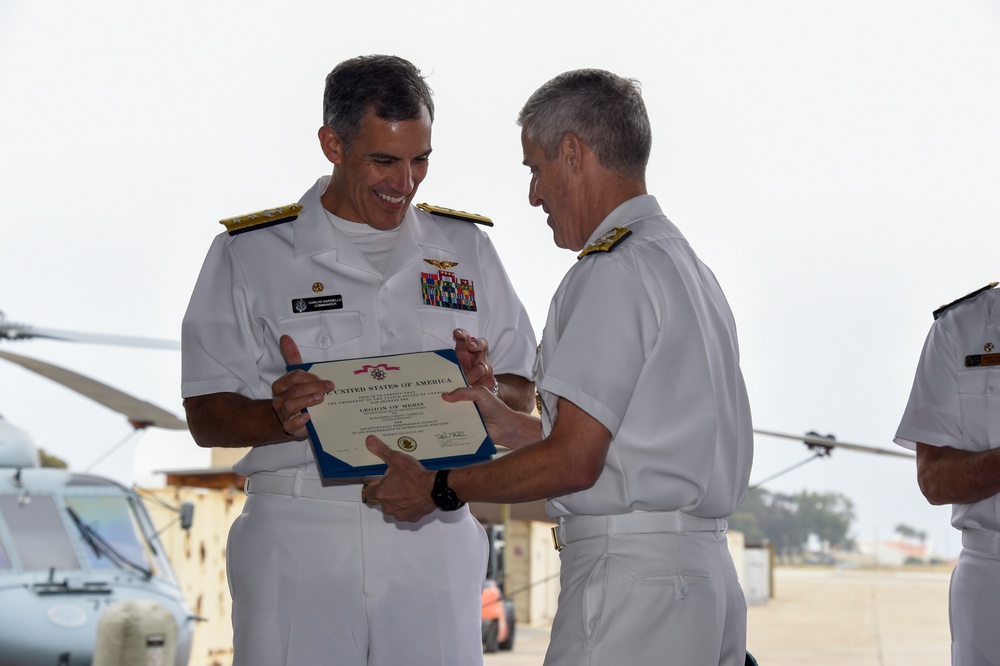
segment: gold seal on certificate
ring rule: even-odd
[[[382,474],[387,466],[365,448],[365,437],[375,434],[389,446],[417,458],[429,469],[460,466],[489,459],[496,451],[475,404],[470,401],[447,403],[440,393],[467,386],[454,349],[432,351],[289,366],[288,370],[300,368],[334,383],[336,389],[326,395],[325,403],[309,408],[310,420],[307,426],[320,471],[324,478],[368,476]]]

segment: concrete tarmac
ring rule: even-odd
[[[944,666],[950,663],[950,639],[948,617],[949,568],[912,568],[869,570],[811,567],[807,568],[777,568],[774,578],[774,596],[767,604],[750,607],[748,611],[748,648],[761,666]],[[550,628],[518,626],[513,651],[484,655],[484,666],[542,666]]]

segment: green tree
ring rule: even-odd
[[[49,454],[43,449],[39,449],[39,456],[42,467],[55,468],[59,468],[63,469],[68,468],[68,464],[63,460],[55,455]]]
[[[744,501],[733,515],[728,520],[729,527],[744,534],[745,540],[750,543],[760,543],[769,539],[761,524],[761,520],[766,510],[763,501],[764,491],[754,490],[749,491]]]
[[[916,529],[908,525],[900,523],[896,526],[895,531],[903,540],[919,541],[922,544],[926,543],[927,535],[926,531]]]
[[[832,547],[850,548],[853,544],[847,535],[855,516],[851,500],[839,493],[819,493],[803,491],[796,496],[798,508],[797,517],[807,535],[812,534]]]
[[[729,521],[734,530],[742,531],[750,542],[768,541],[773,544],[777,555],[783,559],[802,553],[811,534],[832,547],[853,548],[853,542],[849,535],[851,525],[855,517],[852,501],[840,493],[817,493],[804,490],[794,495],[774,493],[758,488],[750,491],[747,497]]]

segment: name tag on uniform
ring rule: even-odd
[[[343,309],[343,299],[341,295],[333,295],[329,296],[293,299],[291,305],[293,313],[306,313],[339,309]]]
[[[965,367],[980,367],[1000,365],[1000,353],[994,353],[990,354],[967,355],[965,358]]]

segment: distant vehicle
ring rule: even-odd
[[[839,564],[839,560],[831,554],[820,552],[809,552],[804,555],[803,560],[803,564],[814,565],[830,566]]]
[[[489,554],[486,575],[482,592],[482,636],[484,653],[493,653],[499,650],[512,650],[515,636],[515,618],[513,602],[504,596],[504,550],[505,546],[503,525],[485,525],[489,543]]]

